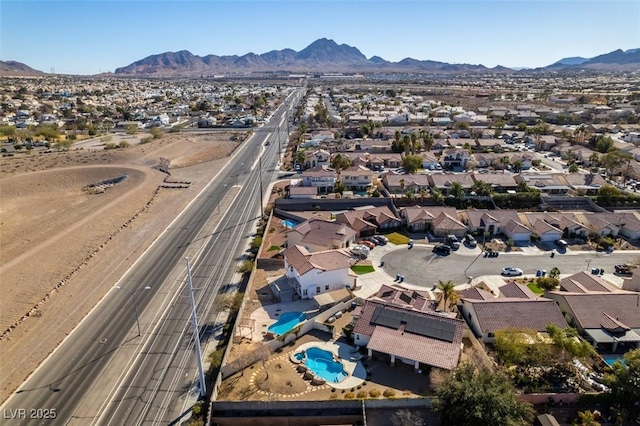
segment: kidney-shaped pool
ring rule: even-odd
[[[334,360],[334,356],[331,352],[315,347],[309,347],[305,352],[304,364],[319,377],[328,382],[336,383],[343,380],[348,376],[341,362]]]

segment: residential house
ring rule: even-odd
[[[384,185],[391,194],[403,194],[409,191],[416,194],[420,194],[423,191],[428,191],[430,186],[430,182],[427,175],[403,175],[392,173],[385,173],[382,179]]]
[[[433,152],[429,151],[425,151],[420,154],[422,158],[422,168],[426,170],[434,170],[442,168],[438,159]]]
[[[400,210],[400,214],[403,219],[404,224],[413,232],[421,232],[429,230],[433,230],[432,225],[434,220],[442,213],[446,213],[450,217],[455,219],[458,215],[456,209],[452,207],[431,207],[410,206],[412,207],[407,207]]]
[[[303,164],[305,168],[316,168],[324,166],[329,164],[331,155],[328,151],[321,149],[309,152],[305,150],[305,159]]]
[[[545,242],[554,242],[559,240],[563,238],[563,231],[543,219],[536,216],[535,215],[525,214],[525,216],[529,222],[530,227],[537,236],[540,241]]]
[[[402,223],[387,206],[381,206],[379,207],[368,207],[360,208],[345,212],[337,213],[335,219],[338,222],[346,224],[357,232],[357,236],[360,237],[372,235],[381,230],[394,229],[400,227]]]
[[[345,288],[355,289],[357,282],[357,275],[350,269],[352,265],[352,257],[345,249],[328,250],[312,253],[302,246],[295,245],[283,251],[285,263],[285,275],[288,279],[293,280],[296,294],[303,299],[310,299],[317,295]]]
[[[640,347],[640,311],[638,307],[638,292],[620,290],[614,291],[588,291],[585,279],[588,275],[583,273],[582,277],[576,277],[576,281],[583,285],[580,291],[553,291],[545,292],[545,296],[554,301],[559,307],[571,325],[576,328],[584,338],[592,343],[594,347],[614,352],[619,351],[624,351]]]
[[[475,139],[474,143],[471,145],[474,150],[483,151],[501,151],[504,147],[504,140],[497,138],[482,138],[478,139]]]
[[[320,219],[310,219],[299,224],[287,232],[287,247],[292,247],[295,245],[303,246],[308,252],[312,253],[332,249],[347,248],[355,242],[356,232],[344,224],[337,222],[331,222]]]
[[[525,173],[522,173],[515,176],[516,182],[519,183],[524,183],[529,187],[537,189],[542,192],[550,194],[563,195],[569,193],[570,187],[560,174]]]
[[[621,217],[604,213],[596,213],[576,215],[576,217],[583,220],[583,224],[590,229],[590,233],[595,233],[601,236],[617,237],[623,220],[623,218]]]
[[[323,194],[333,192],[336,179],[336,175],[334,171],[326,168],[315,168],[306,170],[301,174],[302,180],[302,186],[307,187],[317,187],[318,193]]]
[[[561,311],[553,300],[541,298],[532,298],[522,289],[518,292],[513,289],[513,293],[520,293],[521,297],[512,297],[479,299],[463,297],[459,298],[458,305],[459,310],[476,337],[481,338],[483,342],[490,343],[494,341],[496,332],[509,329],[521,329],[532,330],[539,333],[545,333],[547,325],[551,323],[563,329],[569,327]]]
[[[465,224],[460,221],[457,214],[453,215],[444,211],[437,215],[430,225],[434,234],[439,237],[445,237],[448,235],[454,235],[459,238],[462,238],[467,232],[467,228]]]
[[[290,186],[288,193],[288,198],[295,199],[313,199],[317,198],[318,188],[311,186]]]
[[[469,193],[474,184],[473,175],[472,173],[459,174],[443,173],[435,173],[428,175],[431,187],[437,189],[446,195],[448,195],[454,182],[460,183],[466,194]]]
[[[469,162],[473,160],[473,156],[469,152],[467,149],[459,148],[455,148],[453,149],[448,149],[443,152],[442,159],[442,164],[445,169],[450,170],[462,170],[466,169]]]
[[[491,186],[492,190],[499,193],[505,193],[509,191],[515,191],[518,185],[515,180],[513,175],[510,173],[487,173],[485,174],[476,174],[472,175],[474,182],[482,181]]]
[[[355,345],[366,346],[369,358],[379,353],[388,356],[392,365],[399,361],[413,366],[416,371],[433,367],[451,370],[457,366],[461,352],[464,322],[433,310],[433,305],[420,294],[412,290],[402,290],[384,285],[377,294],[366,301],[355,321],[354,332]]]
[[[465,221],[470,232],[481,234],[488,234],[490,238],[501,233],[507,235],[508,232],[512,232],[511,237],[516,241],[521,241],[521,237],[517,235],[522,231],[519,227],[515,227],[509,222],[515,222],[524,225],[519,218],[518,213],[514,210],[480,210],[475,209],[464,211]],[[509,223],[509,229],[506,228]]]
[[[357,166],[353,166],[341,171],[340,175],[342,183],[350,190],[355,191],[365,191],[373,185],[373,172],[365,166],[359,165]]]
[[[598,174],[590,173],[586,174],[578,173],[572,173],[562,176],[565,180],[579,195],[596,195],[601,187],[601,186],[606,185],[606,181]]]

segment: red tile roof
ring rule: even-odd
[[[441,368],[451,369],[456,367],[460,355],[462,338],[464,326],[464,321],[440,315],[434,312],[420,312],[390,305],[379,301],[367,300],[361,314],[354,327],[354,333],[371,336],[367,348],[377,351],[417,361]],[[407,331],[404,322],[397,328],[389,327],[377,324],[373,321],[374,312],[380,307],[404,314],[405,318],[409,318],[412,322],[421,323],[437,322],[452,328],[451,342]]]

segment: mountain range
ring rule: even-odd
[[[115,70],[116,75],[159,76],[194,76],[235,73],[260,72],[322,73],[332,72],[343,73],[411,73],[434,74],[490,73],[499,74],[516,73],[520,70],[499,66],[488,68],[483,65],[465,64],[452,64],[444,62],[406,58],[398,62],[388,61],[378,56],[368,58],[355,47],[344,44],[339,44],[329,39],[323,38],[315,41],[299,52],[292,49],[274,50],[262,54],[248,53],[242,56],[232,55],[219,56],[215,55],[197,56],[186,50],[175,52],[168,52],[152,55]],[[567,72],[585,70],[610,72],[615,71],[640,71],[640,48],[624,51],[620,49],[591,58],[575,57],[564,58],[546,67],[531,69],[522,69],[523,72]],[[0,72],[5,75],[18,74],[43,74],[43,73],[17,61],[0,62]]]
[[[0,73],[3,75],[20,75],[39,74],[43,74],[43,71],[36,70],[23,63],[15,61],[0,61]]]
[[[195,55],[188,51],[170,52],[153,55],[116,70],[115,74],[138,75],[206,75],[239,72],[274,72],[278,71],[299,72],[336,72],[359,73],[383,72],[452,74],[465,73],[514,73],[516,70],[500,66],[489,68],[482,65],[464,64],[453,64],[429,60],[421,60],[406,58],[398,62],[390,62],[378,56],[368,58],[355,47],[344,44],[339,44],[329,39],[323,38],[315,41],[299,52],[291,49],[275,50],[262,54],[249,53],[242,56],[219,56],[211,54],[203,57]],[[569,71],[582,69],[607,71],[640,70],[640,48],[624,51],[618,50],[591,58],[576,57],[563,59],[551,65],[532,71]]]

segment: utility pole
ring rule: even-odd
[[[264,216],[263,198],[263,194],[262,173],[262,156],[260,156],[259,159],[259,174],[260,194],[260,205],[261,217]]]
[[[196,313],[191,273],[190,269],[189,258],[185,258],[187,267],[187,277],[192,315],[192,321],[194,332],[194,341],[196,352],[196,359],[199,372],[200,386],[200,396],[206,396],[206,387],[204,371],[202,360],[201,350],[199,336],[199,330]]]

